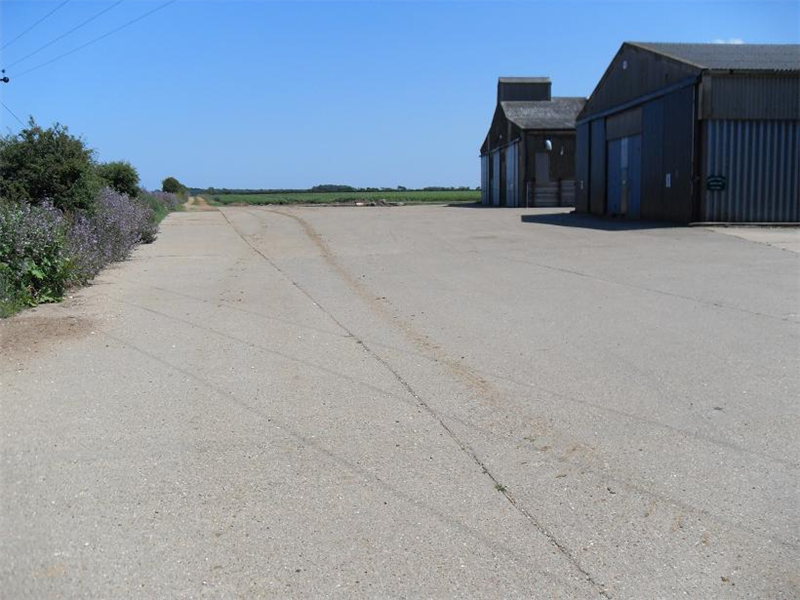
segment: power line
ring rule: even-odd
[[[71,0],[65,0],[62,2],[49,12],[41,18],[19,34],[14,38],[8,42],[2,45],[2,49],[6,48],[37,26],[61,8]]]
[[[118,0],[118,1],[105,8],[66,32],[55,38],[37,49],[9,64],[6,68],[9,69],[43,50],[71,34],[122,3],[123,0]]]
[[[137,17],[110,31],[83,44],[34,67],[14,76],[15,79],[37,70],[85,48],[114,34],[162,9],[177,1],[175,0],[169,0],[157,7]]]
[[[18,118],[16,114],[1,101],[0,100],[0,105],[8,111],[23,127],[25,127],[25,123],[20,119]]]

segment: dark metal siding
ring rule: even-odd
[[[546,152],[545,141],[549,139],[552,144],[552,151],[550,151],[550,164],[549,175],[550,181],[571,180],[575,178],[575,152],[576,146],[575,133],[556,133],[537,132],[526,134],[525,139],[526,156],[525,161],[525,181],[533,181],[535,176],[535,155],[542,152]]]
[[[534,180],[535,168],[535,153],[544,151],[545,140],[550,138],[553,148],[549,155],[550,161],[550,180],[554,182],[567,182],[561,189],[564,193],[563,201],[571,203],[574,193],[570,188],[575,177],[575,131],[569,128],[546,130],[523,129],[508,118],[499,102],[495,110],[489,131],[481,148],[482,155],[488,155],[486,190],[483,201],[495,206],[525,206]],[[526,97],[533,96],[543,100],[550,99],[549,82],[500,82],[498,89],[501,100],[511,99],[518,93]],[[516,142],[515,159],[507,148]],[[516,165],[508,164],[507,158],[518,161]],[[514,177],[516,181],[509,181],[508,176]]]
[[[623,45],[589,99],[579,117],[581,119],[621,105],[645,95],[662,89],[690,77],[700,75],[701,69],[674,61],[633,46]]]
[[[695,128],[694,87],[687,87],[647,102],[642,107],[617,121],[616,132],[641,130],[641,195],[640,214],[642,218],[689,222],[694,216],[693,183],[695,172],[694,132]],[[589,158],[588,206],[591,213],[600,214],[607,212],[607,142],[609,138],[606,127],[612,117],[595,119],[588,124],[591,128],[588,142]],[[636,126],[638,116],[640,127]]]
[[[590,212],[599,215],[604,214],[606,203],[606,154],[605,119],[598,119],[591,122],[591,137],[590,174]]]
[[[641,135],[634,135],[608,141],[607,148],[607,205],[606,214],[634,219],[641,218]]]
[[[490,184],[491,204],[494,206],[500,206],[500,192],[501,188],[500,173],[500,150],[495,150],[490,155]]]
[[[623,177],[622,152],[622,139],[616,139],[608,142],[607,147],[607,202],[606,213],[615,216],[622,214],[622,199]],[[627,163],[624,168],[627,170]],[[627,143],[625,147],[627,151]]]
[[[714,74],[703,76],[703,112],[700,118],[723,119],[781,119],[796,120],[800,114],[800,74],[790,75],[720,75]]]
[[[693,205],[694,145],[695,119],[694,99],[695,87],[691,86],[672,93],[664,97],[664,125],[662,173],[664,189],[662,218],[671,221],[688,222],[693,220]],[[667,175],[670,180],[667,188]],[[649,142],[643,141],[643,145]]]
[[[800,121],[722,120],[709,120],[704,123],[705,155],[703,176],[718,175],[726,178],[726,189],[722,191],[704,191],[701,218],[706,221],[759,222],[800,222]]]
[[[498,102],[503,101],[522,101],[551,100],[551,82],[534,82],[530,83],[508,82],[499,81],[498,84]]]
[[[625,213],[628,218],[639,219],[641,215],[641,135],[636,135],[626,138],[629,142],[628,179],[628,190],[627,203]]]
[[[589,122],[581,125],[577,126],[576,151],[576,212],[589,213],[589,186],[590,182],[589,171],[589,167],[590,127]]]
[[[499,206],[507,206],[506,191],[506,174],[507,169],[506,164],[506,160],[507,156],[504,148],[498,149],[499,163],[498,177],[499,183],[499,190],[498,194]]]
[[[489,156],[484,154],[480,157],[481,163],[481,202],[483,205],[487,205],[491,204],[489,185]]]
[[[642,129],[642,111],[641,106],[632,108],[610,116],[606,119],[606,134],[607,140],[611,140],[640,134]]]
[[[798,136],[800,105],[800,77],[797,73],[709,72],[624,44],[579,116],[577,131],[578,207],[595,214],[604,214],[607,209],[607,142],[636,134],[641,127],[641,218],[686,222],[699,219],[710,220],[786,221],[799,220],[800,140]],[[727,176],[729,188],[724,192],[706,193],[704,174]],[[584,173],[587,177],[584,190],[579,185]],[[715,125],[708,124],[706,118],[711,116]]]
[[[490,152],[509,143],[520,136],[520,129],[508,120],[498,104],[495,111],[490,129],[487,136],[487,146],[485,150]]]
[[[505,155],[505,197],[506,201],[505,205],[509,207],[519,207],[518,182],[519,154],[519,142],[515,142],[507,146],[503,151]]]
[[[526,175],[526,168],[529,144],[527,142],[526,136],[523,134],[520,139],[520,141],[517,145],[518,149],[517,166],[516,172],[517,178],[517,182],[518,206],[522,207],[527,206],[526,185],[525,181]]]
[[[662,220],[664,214],[663,203],[664,178],[662,170],[663,159],[664,107],[663,97],[644,104],[642,112],[642,183],[641,216],[644,219]]]

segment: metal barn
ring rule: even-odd
[[[682,222],[800,222],[800,45],[757,45],[643,43],[626,42],[621,47],[577,119],[577,208],[579,212]]]
[[[575,201],[575,119],[585,103],[585,98],[551,97],[551,80],[545,77],[529,78],[505,78],[498,79],[497,104],[490,128],[481,148],[481,177],[482,203],[486,205],[516,207],[539,206],[573,206]]]

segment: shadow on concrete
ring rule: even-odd
[[[484,209],[499,208],[497,207],[485,205],[479,202],[453,202],[446,205],[447,207],[468,208],[475,208]]]
[[[631,220],[622,218],[602,217],[571,212],[570,213],[532,214],[520,216],[522,222],[566,227],[591,229],[607,231],[624,231],[654,229],[674,228],[682,226],[674,223],[653,221]]]

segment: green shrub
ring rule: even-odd
[[[30,297],[22,290],[16,287],[10,273],[10,267],[4,263],[0,262],[0,318],[5,318],[10,316],[21,310],[30,304]]]
[[[188,188],[173,177],[166,177],[162,182],[162,191],[165,192],[175,194],[181,196],[185,196],[188,192]]]
[[[21,303],[33,304],[60,300],[69,282],[72,264],[65,249],[65,238],[66,222],[60,210],[46,201],[38,205],[0,201],[0,289],[2,296],[0,303],[6,306]]]
[[[97,166],[96,172],[105,185],[116,191],[127,195],[132,198],[138,196],[139,192],[139,175],[136,169],[129,163],[125,161],[116,161],[114,162],[102,163]]]
[[[141,195],[136,199],[141,203],[148,207],[152,214],[152,222],[156,225],[162,221],[169,213],[182,210],[182,201],[180,197],[175,194],[171,193],[155,191],[149,192],[145,190],[141,190]],[[155,239],[151,240],[144,239],[145,243],[149,243]]]
[[[96,172],[93,152],[82,139],[70,135],[67,127],[58,124],[46,129],[41,127],[31,118],[27,127],[16,134],[0,137],[0,195],[8,200],[20,202],[50,202],[56,207],[67,211],[92,209],[95,197],[103,185]]]

